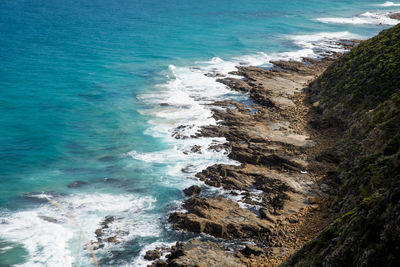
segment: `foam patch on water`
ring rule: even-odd
[[[382,4],[378,4],[375,6],[386,7],[393,7],[400,6],[400,3],[396,3],[388,1]]]
[[[365,24],[378,25],[387,25],[392,26],[397,25],[400,21],[395,19],[390,18],[389,15],[392,13],[385,12],[387,13],[382,13],[376,12],[378,13],[370,12],[366,12],[359,15],[353,17],[347,18],[337,17],[319,18],[315,20],[322,22],[322,23],[345,24],[350,24],[361,25]]]
[[[231,160],[227,157],[227,151],[223,149],[218,151],[208,148],[215,145],[220,145],[226,142],[225,138],[202,138],[180,140],[171,148],[166,150],[148,153],[139,153],[136,151],[131,151],[127,155],[146,164],[165,164],[165,173],[169,177],[166,179],[162,179],[159,181],[167,186],[176,188],[183,189],[194,184],[198,184],[196,179],[185,179],[189,177],[194,177],[195,174],[205,169],[209,166],[214,164],[221,163],[234,165],[238,165],[238,162]],[[191,149],[194,146],[199,146],[200,152],[192,152]]]
[[[357,34],[354,34],[347,31],[341,32],[323,32],[312,34],[297,35],[293,35],[288,37],[293,43],[302,48],[312,50],[311,57],[317,57],[326,53],[333,52],[337,52],[342,53],[347,51],[339,41],[342,40],[361,39],[365,39],[364,37]]]
[[[157,137],[165,138],[171,142],[172,131],[180,126],[186,126],[184,136],[189,137],[197,133],[200,127],[204,125],[215,125],[215,121],[212,117],[212,113],[209,107],[204,106],[215,101],[225,99],[226,94],[233,94],[223,84],[216,82],[215,77],[209,77],[204,74],[213,73],[217,71],[219,75],[225,75],[229,72],[235,70],[236,63],[230,62],[226,62],[219,58],[214,58],[207,62],[197,62],[196,66],[186,67],[176,67],[172,65],[169,67],[170,75],[168,82],[157,86],[153,92],[142,95],[138,98],[153,107],[148,110],[142,110],[141,113],[145,115],[149,115],[153,117],[149,122],[152,126],[144,133]],[[236,95],[240,98],[240,93]]]
[[[93,263],[85,246],[86,242],[95,240],[95,230],[98,229],[105,216],[109,215],[118,216],[120,219],[113,223],[112,227],[126,232],[121,241],[125,241],[138,236],[158,236],[160,231],[153,218],[146,216],[145,211],[152,208],[152,203],[156,200],[151,197],[141,197],[130,195],[114,195],[100,193],[102,194],[78,194],[54,198],[49,195],[42,194],[37,197],[56,201],[57,205],[45,204],[34,210],[22,211],[12,213],[4,212],[0,214],[0,236],[10,241],[21,244],[26,248],[29,253],[28,261],[20,266],[67,266],[76,265],[87,266]],[[83,234],[79,240],[80,232],[79,227],[81,227]]]

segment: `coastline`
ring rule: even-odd
[[[229,73],[243,78],[220,77],[217,81],[228,86],[232,90],[248,94],[253,102],[250,106],[233,100],[213,102],[213,118],[217,121],[217,125],[203,126],[194,138],[204,137],[215,138],[225,137],[228,142],[213,149],[227,149],[230,159],[240,162],[239,166],[223,164],[215,164],[196,174],[196,177],[209,186],[223,189],[228,195],[209,196],[201,194],[200,186],[195,186],[183,191],[190,196],[183,204],[185,212],[172,212],[169,217],[174,229],[200,234],[209,241],[192,240],[187,243],[179,242],[171,248],[158,248],[146,252],[145,258],[154,261],[150,266],[189,266],[199,264],[205,259],[210,266],[224,266],[228,264],[232,266],[277,266],[292,253],[317,235],[332,220],[326,207],[330,203],[335,185],[335,181],[330,180],[329,172],[333,170],[337,162],[326,150],[337,140],[338,132],[332,132],[333,121],[318,121],[318,106],[307,103],[304,88],[321,74],[341,53],[332,52],[329,56],[319,59],[305,58],[301,61],[272,61],[273,67],[266,69],[255,67],[237,67],[237,71]],[[358,44],[358,40],[335,41],[343,48],[348,49]],[[193,145],[191,153],[201,153],[201,150]],[[206,256],[216,251],[218,255],[214,257]],[[224,76],[217,73],[209,73],[215,77]]]
[[[391,93],[399,88],[399,25],[388,29],[400,21],[397,2],[375,2],[371,0],[360,3],[327,1],[319,3],[295,1],[290,5],[281,2],[203,3],[158,2],[156,6],[149,3],[137,9],[137,1],[108,3],[99,2],[83,6],[78,3],[26,3],[2,2],[5,31],[2,37],[3,72],[2,109],[6,114],[1,121],[3,131],[2,170],[3,193],[0,197],[0,265],[94,266],[94,253],[100,265],[137,266],[205,265],[230,266],[296,265],[300,260],[308,267],[310,262],[333,266],[400,266],[398,255],[399,241],[399,177],[399,92],[387,99]],[[382,31],[381,37],[368,39],[345,55],[339,55],[353,47],[352,40],[372,37]],[[356,114],[352,108],[361,103]]]

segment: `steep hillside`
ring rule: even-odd
[[[310,242],[288,260],[284,266],[400,266],[400,92],[400,24],[364,42],[330,66],[325,73],[308,87],[309,100],[321,115],[313,123],[313,127],[331,128],[340,128],[344,137],[326,153],[341,161],[335,175],[339,185],[336,198],[331,208],[337,218],[314,240]]]

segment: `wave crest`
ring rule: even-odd
[[[390,18],[389,15],[392,13],[380,13],[366,12],[359,15],[352,17],[349,18],[337,17],[317,18],[316,20],[323,23],[342,24],[351,24],[360,25],[364,24],[377,25],[387,25],[392,26],[397,25],[400,21],[395,19]]]

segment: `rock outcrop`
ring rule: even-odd
[[[254,213],[246,209],[240,208],[236,202],[222,197],[204,198],[192,198],[187,200],[184,205],[188,212],[185,213],[177,212],[171,214],[169,219],[174,223],[174,228],[178,230],[185,230],[197,233],[206,233],[217,237],[234,239],[232,238],[248,238],[250,237],[262,239],[268,239],[270,231],[270,224],[266,221],[261,219]]]
[[[200,194],[202,189],[200,189],[202,188],[196,185],[194,185],[187,188],[183,190],[183,191],[186,196],[196,196]]]
[[[190,267],[194,266],[201,267],[220,266],[241,267],[245,267],[245,265],[236,257],[226,252],[224,248],[220,245],[216,243],[209,241],[204,242],[197,239],[194,239],[186,243],[178,242],[172,249],[171,253],[168,257],[168,266],[175,267]]]

